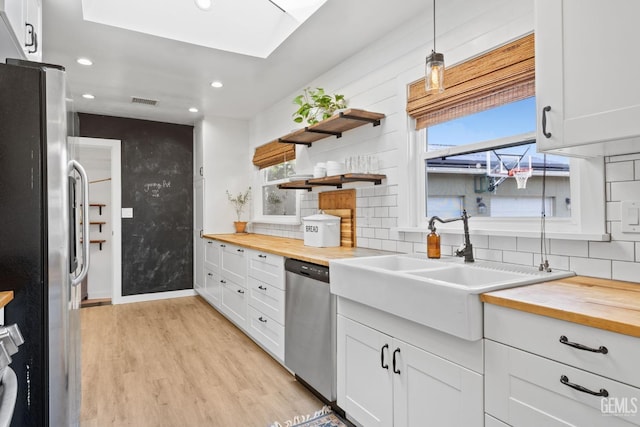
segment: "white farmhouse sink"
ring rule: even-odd
[[[462,258],[443,258],[439,260],[428,259],[423,255],[404,255],[356,258],[330,261],[330,286],[332,294],[349,299],[468,340],[477,340],[483,337],[483,312],[479,294],[494,290],[525,285],[572,276],[573,272],[566,271],[540,272],[537,268],[482,261],[465,264]]]

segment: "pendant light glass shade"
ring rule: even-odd
[[[444,91],[444,71],[445,67],[443,54],[432,51],[432,53],[426,57],[425,82],[425,88],[427,92],[436,92],[440,93]]]

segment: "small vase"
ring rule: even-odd
[[[246,229],[247,223],[246,221],[234,221],[234,225],[236,230],[236,233],[246,233]]]

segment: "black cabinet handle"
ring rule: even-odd
[[[267,257],[266,255],[260,254],[257,256],[260,258],[266,259]]]
[[[380,352],[381,362],[381,367],[388,370],[389,366],[389,365],[384,362],[384,350],[389,348],[389,345],[387,344],[383,345]]]
[[[237,249],[237,252],[242,253],[244,252],[244,249]]]
[[[240,289],[239,289],[236,291],[240,294],[244,294],[245,292],[244,290]]]
[[[608,390],[600,388],[599,392],[595,392],[577,384],[571,383],[566,375],[561,375],[560,380],[561,383],[576,390],[589,394],[596,396],[607,397],[609,396]]]
[[[224,280],[220,280],[220,283],[224,284],[228,283]]]
[[[402,372],[398,369],[396,369],[396,364],[397,360],[396,355],[400,353],[400,348],[396,348],[393,353],[393,357],[392,361],[393,367],[393,371],[395,374],[399,374]]]
[[[267,323],[267,320],[265,319],[261,316],[257,319],[261,322],[266,323]]]
[[[227,246],[225,244],[221,244],[220,247],[224,248]]]
[[[199,171],[200,176],[203,176],[203,167],[201,167],[200,166]]]
[[[266,291],[267,289],[268,288],[261,286],[263,285],[259,285],[258,288],[261,290]]]
[[[598,349],[590,347],[578,343],[570,342],[566,336],[562,335],[559,340],[559,342],[565,345],[567,345],[574,348],[586,351],[597,353],[607,354],[608,353],[608,349],[604,346],[600,346]]]
[[[25,42],[25,47],[28,47],[33,48],[28,50],[28,53],[36,53],[38,50],[38,45],[37,34],[32,24],[28,23],[24,23],[27,29],[27,35],[30,36],[30,42]]]
[[[545,106],[542,111],[542,131],[543,135],[547,138],[551,138],[552,134],[546,130],[546,126],[547,122],[546,113],[552,110],[550,106]]]
[[[213,274],[211,273],[206,274],[210,277],[213,277]]]

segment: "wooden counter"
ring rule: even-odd
[[[491,292],[481,295],[481,300],[484,302],[585,325],[632,336],[640,337],[640,283],[624,282],[580,276],[568,278],[537,284]]]
[[[305,246],[303,240],[297,239],[279,237],[257,234],[248,233],[246,234],[205,234],[203,237],[248,248],[322,265],[328,266],[330,260],[357,257],[361,257],[381,255],[392,255],[394,252],[363,248],[337,247],[322,248]]]
[[[9,302],[13,300],[14,296],[14,292],[12,291],[4,291],[0,292],[0,308],[2,308],[6,306]]]

